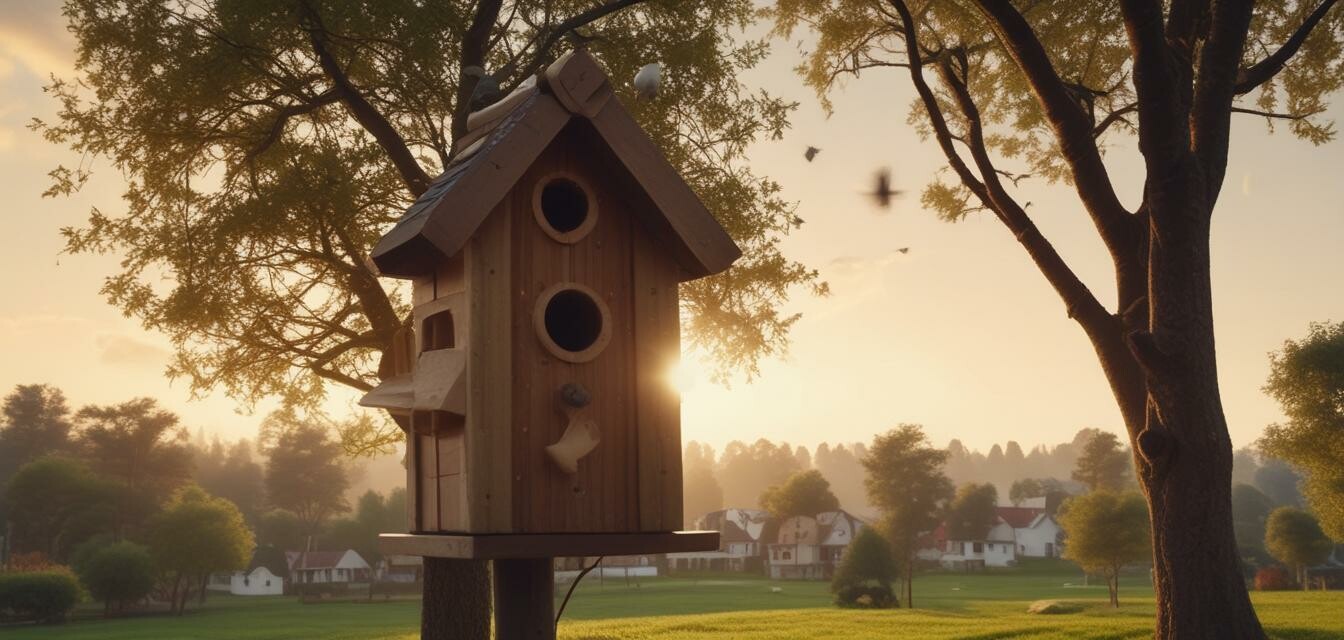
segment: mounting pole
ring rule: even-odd
[[[495,628],[498,640],[555,640],[554,585],[554,574],[552,558],[527,558],[523,559],[494,559],[494,590]]]

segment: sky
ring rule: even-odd
[[[833,293],[820,299],[800,290],[783,310],[801,313],[787,356],[763,363],[758,378],[714,385],[696,353],[686,354],[683,376],[683,437],[721,447],[730,440],[768,439],[806,445],[864,441],[900,423],[920,423],[938,445],[956,437],[980,451],[1012,439],[1029,446],[1064,442],[1084,426],[1121,431],[1121,420],[1088,342],[1012,236],[994,218],[974,215],[960,224],[943,223],[919,207],[918,192],[942,165],[937,147],[921,140],[905,121],[913,94],[900,70],[867,72],[832,94],[834,112],[829,118],[792,70],[799,57],[792,44],[779,42],[771,58],[744,77],[749,86],[801,103],[783,140],[760,142],[749,153],[752,170],[779,181],[806,224],[783,243],[786,255],[818,269]],[[0,391],[22,383],[47,382],[63,389],[74,406],[152,396],[182,415],[184,425],[228,438],[251,437],[269,404],[247,410],[221,394],[192,399],[184,382],[164,378],[170,344],[122,315],[98,294],[103,279],[117,270],[118,255],[63,255],[60,228],[83,223],[91,207],[121,215],[121,179],[105,161],[93,160],[94,180],[73,198],[43,199],[48,170],[82,160],[25,128],[31,117],[52,118],[55,104],[41,89],[50,74],[71,78],[74,54],[55,1],[3,2],[0,8],[0,236],[11,240],[0,259]],[[1288,339],[1304,335],[1310,322],[1344,319],[1344,143],[1314,147],[1285,133],[1269,136],[1263,121],[1246,116],[1235,121],[1227,178],[1215,216],[1212,243],[1220,382],[1233,443],[1251,445],[1266,425],[1282,418],[1276,404],[1260,390],[1268,372],[1268,354]],[[1114,299],[1108,259],[1071,187],[1028,180],[1017,193],[1047,236],[1103,302]],[[1123,202],[1137,203],[1143,171],[1131,138],[1114,138],[1106,158]],[[882,213],[862,193],[879,167],[889,167],[906,196]],[[1325,117],[1344,121],[1344,96],[1337,96]],[[350,394],[338,394],[330,405],[337,411],[349,406]],[[823,149],[813,164],[802,158],[808,144]]]

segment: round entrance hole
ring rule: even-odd
[[[555,356],[569,362],[586,362],[596,357],[606,345],[610,338],[609,313],[605,304],[596,293],[587,287],[576,283],[565,283],[549,289],[538,298],[534,324],[543,345]]]
[[[564,173],[552,175],[540,181],[533,199],[534,214],[537,222],[552,239],[564,243],[573,243],[583,238],[593,227],[596,221],[596,202],[587,186],[575,175]]]

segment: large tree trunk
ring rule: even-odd
[[[1149,503],[1152,526],[1158,638],[1265,638],[1246,589],[1233,532],[1231,504],[1232,447],[1219,393],[1214,339],[1209,245],[1211,212],[1216,194],[1198,168],[1186,167],[1183,175],[1148,190],[1149,203],[1155,205],[1149,259],[1150,332],[1132,335],[1131,347],[1147,378],[1148,398],[1143,429],[1132,432],[1140,478]]]
[[[421,640],[488,640],[490,636],[491,608],[489,572],[487,562],[425,557],[422,611]]]

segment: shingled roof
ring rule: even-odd
[[[607,77],[593,57],[581,50],[566,55],[499,102],[471,115],[466,136],[456,145],[461,149],[449,160],[449,165],[374,248],[371,257],[384,276],[413,277],[429,272],[440,260],[457,253],[510,189],[562,129],[573,119],[584,118],[643,190],[671,231],[672,252],[690,280],[726,269],[742,253],[615,96]]]

